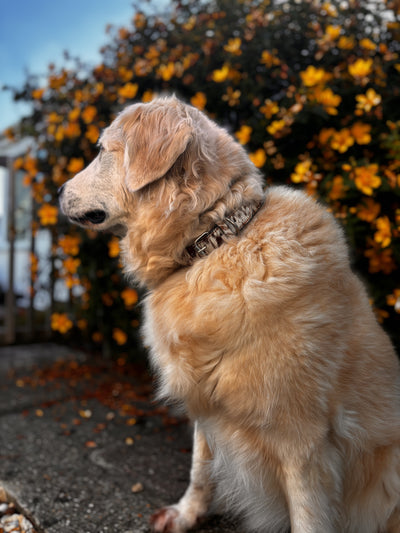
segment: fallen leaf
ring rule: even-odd
[[[86,419],[91,417],[92,415],[92,411],[89,409],[81,409],[80,411],[79,409],[79,414],[82,418],[86,418]]]
[[[138,482],[134,484],[131,489],[132,493],[138,493],[143,491],[144,489],[143,484],[139,482]]]

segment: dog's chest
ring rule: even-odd
[[[270,364],[276,367],[274,360],[269,363],[260,348],[263,343],[260,335],[255,335],[254,330],[249,325],[242,307],[229,300],[223,310],[216,305],[213,312],[210,305],[186,306],[184,297],[181,307],[175,305],[179,301],[172,299],[147,300],[144,326],[145,340],[150,349],[151,362],[158,375],[159,398],[181,401],[191,418],[202,419],[212,418],[216,413],[235,424],[256,420],[270,427],[276,417],[277,403],[281,383],[271,383],[263,377],[272,374],[267,367]]]
[[[165,290],[161,293],[156,293],[147,298],[145,304],[144,325],[143,329],[145,343],[150,349],[151,361],[159,376],[160,396],[166,398],[172,398],[183,401],[189,409],[203,412],[224,402],[227,395],[231,395],[233,390],[240,390],[241,361],[243,344],[246,344],[246,317],[242,306],[236,301],[237,295],[220,290],[217,299],[211,290],[205,295],[191,291],[183,284],[175,286],[173,290]]]

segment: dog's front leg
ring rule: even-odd
[[[154,533],[184,533],[194,527],[201,517],[205,515],[208,509],[212,496],[212,485],[209,474],[209,462],[211,458],[211,453],[209,447],[203,434],[196,423],[194,433],[192,464],[190,476],[190,483],[184,495],[176,505],[166,507],[156,512],[151,518],[152,529]]]
[[[341,488],[342,482],[340,461],[335,450],[331,450],[320,455],[317,450],[305,459],[293,453],[293,459],[286,464],[285,475],[286,491],[290,514],[291,533],[337,533],[343,530],[341,523],[340,508]]]

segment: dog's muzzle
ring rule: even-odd
[[[69,216],[70,220],[76,223],[81,224],[91,224],[95,225],[100,224],[106,220],[107,216],[106,210],[98,209],[93,209],[95,210],[90,210],[86,212],[79,216]],[[65,184],[59,188],[57,192],[59,201],[61,204],[61,197],[62,197]]]
[[[105,211],[101,210],[91,210],[78,217],[69,217],[72,221],[77,223],[82,224],[88,223],[96,225],[97,224],[101,224],[105,220],[107,216]]]

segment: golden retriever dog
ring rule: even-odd
[[[144,338],[159,380],[159,397],[182,404],[194,425],[193,459],[189,487],[178,503],[161,509],[152,518],[152,530],[158,533],[183,533],[194,527],[212,508],[224,502],[227,510],[243,518],[246,531],[308,533],[400,533],[400,375],[398,359],[389,340],[374,317],[365,288],[350,267],[348,248],[341,228],[327,210],[301,192],[285,187],[270,187],[264,193],[260,174],[243,149],[228,133],[196,109],[173,97],[160,97],[147,104],[137,103],[126,108],[100,136],[100,153],[89,166],[64,185],[60,193],[61,209],[72,221],[90,229],[111,229],[121,236],[121,252],[126,272],[149,290],[144,303]]]

